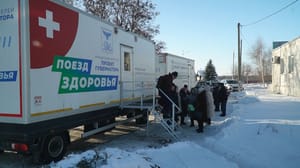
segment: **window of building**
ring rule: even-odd
[[[294,71],[294,56],[289,56],[288,59],[288,72],[291,73]]]
[[[281,58],[280,61],[280,73],[283,74],[284,72],[284,59]]]

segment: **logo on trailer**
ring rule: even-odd
[[[76,36],[78,25],[78,12],[73,11],[48,0],[29,0],[30,26],[30,46],[31,68],[35,69],[47,67],[52,65],[53,59],[55,55],[65,56],[72,46]]]
[[[102,32],[102,41],[103,51],[110,54],[113,52],[113,48],[112,44],[113,46],[112,37],[112,32],[109,30],[103,29]]]

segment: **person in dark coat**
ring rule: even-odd
[[[173,82],[173,81],[178,75],[179,74],[175,71],[173,72],[159,77],[156,88],[157,87],[159,89],[159,93],[160,99],[158,103],[163,107],[162,111],[164,119],[165,118],[170,118],[171,116],[172,104],[166,96],[167,96],[170,98],[172,94]]]
[[[223,112],[219,115],[223,117],[226,116],[226,107],[229,94],[229,92],[224,85],[224,83],[220,83],[219,97],[220,105],[221,103],[221,112]]]
[[[184,121],[184,120],[188,113],[188,97],[190,94],[189,90],[188,89],[188,85],[184,85],[184,87],[180,89],[179,96],[180,94],[181,108],[182,112],[180,114],[180,124],[182,125],[186,125]]]
[[[220,107],[219,94],[220,87],[218,83],[217,85],[213,87],[213,97],[214,101],[215,109],[216,112],[220,111]]]
[[[204,123],[207,119],[207,104],[206,93],[205,93],[206,91],[205,90],[201,92],[197,95],[196,101],[195,114],[195,119],[196,119],[198,123],[198,127],[197,132],[203,132],[203,125]]]
[[[196,99],[197,97],[197,88],[193,88],[191,89],[191,93],[188,97],[188,114],[190,118],[191,124],[190,122],[190,127],[193,127],[194,126],[195,114]]]
[[[196,131],[199,133],[203,132],[203,126],[204,122],[206,122],[208,117],[207,112],[207,104],[206,91],[204,90],[200,91],[200,93],[194,92],[195,87],[194,89],[193,87],[192,92],[190,97],[189,95],[189,104],[193,104],[194,108],[195,107],[194,111],[190,112],[191,122],[191,127],[194,126],[194,121],[195,119],[198,123],[198,128]]]

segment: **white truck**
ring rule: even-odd
[[[130,120],[143,116],[140,121],[145,121],[145,109],[141,107],[133,110],[128,108],[130,104],[139,103],[143,101],[151,101],[152,89],[155,82],[155,51],[153,42],[138,36],[81,11],[54,0],[0,0],[0,151],[16,151],[20,153],[32,153],[35,161],[47,162],[60,160],[65,153],[67,145],[70,141],[69,130],[79,126],[85,126],[84,137],[108,128],[114,126],[115,117],[126,114]]]
[[[194,69],[195,65],[195,61],[191,59],[183,57],[168,53],[163,53],[161,54],[156,56],[156,76],[158,77],[162,75],[170,73],[176,71],[178,72],[178,76],[174,81],[178,88],[179,89],[183,87],[185,83],[186,84],[188,85],[189,89],[195,86],[197,82],[196,74]]]

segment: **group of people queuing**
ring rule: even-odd
[[[175,103],[180,108],[179,112],[175,107],[175,121],[180,123],[182,125],[186,125],[185,119],[188,115],[190,119],[190,127],[195,127],[194,121],[197,121],[198,125],[196,131],[200,133],[203,132],[204,124],[205,123],[209,125],[211,124],[211,119],[215,113],[221,110],[220,116],[226,116],[226,106],[229,93],[223,83],[218,83],[212,88],[207,85],[198,86],[194,87],[189,90],[187,83],[178,92],[178,88],[173,81],[177,78],[178,74],[175,70],[175,72],[160,76],[157,82],[157,87],[160,99],[159,98],[158,104],[162,106],[162,110],[163,118],[172,118],[172,103]]]

